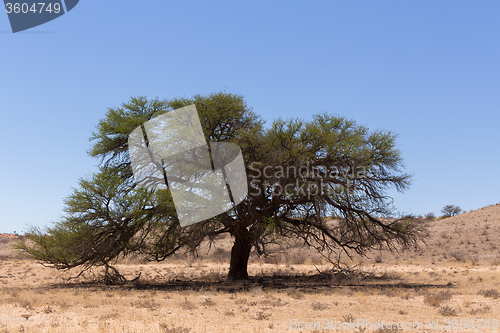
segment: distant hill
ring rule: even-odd
[[[18,258],[19,254],[14,250],[12,248],[13,243],[22,236],[6,233],[0,233],[0,261],[9,259],[14,258]]]
[[[381,254],[383,258],[387,258],[387,261],[396,263],[401,260],[410,260],[428,262],[454,261],[452,260],[465,261],[495,262],[495,264],[500,264],[500,245],[498,241],[500,238],[500,203],[499,203],[448,218],[428,220],[422,223],[426,223],[429,231],[429,238],[426,244],[417,252],[408,252],[397,254],[391,254],[384,251]]]
[[[6,233],[0,233],[0,238],[16,239],[20,237],[19,236],[14,234]]]
[[[380,262],[389,264],[408,263],[435,264],[458,261],[474,263],[480,263],[500,265],[500,214],[500,203],[444,219],[420,219],[427,227],[429,234],[426,244],[421,246],[419,250],[391,253],[387,250],[370,252],[367,259],[354,256],[354,260],[370,263]],[[296,264],[311,262],[320,264],[322,258],[312,248],[302,248],[298,243],[287,248],[283,248],[273,255],[277,262]],[[20,256],[11,248],[14,241],[22,236],[0,233],[0,259],[12,258]],[[223,262],[228,262],[229,254],[232,243],[230,237],[225,237],[219,242],[215,243],[217,250],[205,256],[207,260],[211,257],[217,259],[223,251],[224,257]],[[257,258],[252,254],[250,261],[263,260]]]

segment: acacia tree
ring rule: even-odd
[[[266,255],[269,244],[291,239],[302,239],[306,245],[313,247],[339,267],[340,262],[332,260],[342,252],[364,254],[368,251],[385,245],[390,249],[415,245],[424,235],[422,226],[412,219],[386,219],[391,213],[391,199],[385,192],[393,187],[402,192],[409,186],[410,176],[402,172],[402,161],[399,150],[395,146],[396,136],[390,132],[373,131],[341,117],[318,113],[310,121],[277,119],[268,127],[247,105],[242,96],[221,92],[208,96],[196,95],[192,98],[179,98],[170,100],[148,99],[144,97],[133,98],[118,108],[110,108],[92,135],[93,145],[88,154],[100,159],[100,170],[90,180],[81,179],[79,186],[65,201],[65,217],[47,229],[31,228],[26,234],[27,243],[20,244],[19,248],[44,264],[63,270],[80,267],[82,272],[93,267],[102,266],[106,268],[108,282],[116,282],[123,277],[108,263],[118,257],[137,253],[149,260],[164,260],[179,250],[195,251],[203,241],[215,241],[218,235],[229,233],[234,239],[231,255],[228,280],[248,279],[247,265],[252,248],[260,255]],[[154,117],[191,104],[196,105],[207,142],[234,142],[241,148],[246,168],[249,193],[244,201],[229,211],[202,222],[184,227],[180,226],[169,190],[155,190],[139,188],[134,182],[128,150],[128,135],[136,128]],[[325,219],[329,215],[337,216],[335,220]]]
[[[442,216],[449,217],[451,217],[460,214],[462,210],[461,209],[460,207],[453,205],[445,205],[441,211],[444,215]]]

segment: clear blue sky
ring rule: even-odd
[[[244,95],[249,105],[269,122],[278,117],[301,117],[307,119],[320,110],[344,116],[373,129],[385,129],[399,133],[398,142],[406,164],[406,172],[414,175],[413,185],[404,195],[395,195],[395,205],[400,211],[414,214],[437,213],[445,204],[455,204],[468,211],[499,202],[500,166],[498,129],[500,121],[500,1],[474,1],[381,1],[174,1],[160,0],[138,1],[125,0],[113,1],[82,0],[71,12],[51,22],[24,32],[12,34],[6,13],[0,13],[0,111],[2,126],[0,133],[0,232],[24,232],[29,224],[43,226],[62,216],[63,200],[77,184],[78,178],[95,172],[97,161],[87,156],[91,132],[108,107],[115,107],[137,95],[162,98],[185,97],[224,90]]]

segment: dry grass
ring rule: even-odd
[[[294,332],[289,320],[296,319],[304,323],[325,320],[336,322],[346,322],[362,319],[375,322],[380,320],[398,322],[440,320],[459,318],[471,318],[494,319],[500,315],[498,286],[500,279],[500,268],[496,266],[463,264],[457,265],[395,265],[380,264],[363,268],[365,278],[361,283],[358,278],[339,286],[330,279],[314,273],[308,265],[294,265],[294,271],[284,275],[267,278],[256,274],[264,268],[260,265],[252,264],[249,270],[257,277],[247,282],[215,282],[194,278],[198,276],[196,264],[189,268],[183,263],[163,263],[147,265],[123,265],[118,268],[132,276],[140,271],[151,276],[151,280],[134,285],[108,286],[79,282],[62,284],[62,276],[54,276],[54,271],[27,260],[4,261],[0,271],[0,332],[149,332]],[[226,271],[227,267],[218,262],[203,263],[207,271]],[[387,328],[376,328],[364,332],[390,332]],[[175,276],[182,271],[185,280],[176,280]],[[7,271],[23,278],[7,278]],[[164,277],[162,281],[154,274],[159,270]],[[26,271],[35,273],[40,279],[33,279]],[[341,332],[362,332],[362,330],[345,330]],[[444,328],[432,332],[445,332]],[[422,332],[410,329],[406,332]],[[476,333],[482,330],[469,330]]]
[[[452,298],[452,294],[448,291],[441,291],[435,294],[429,294],[424,296],[424,303],[428,305],[436,307],[440,306],[443,302],[451,299]]]
[[[107,286],[86,282],[93,277],[90,273],[69,283],[65,280],[69,275],[46,268],[32,261],[20,259],[5,249],[10,241],[0,241],[0,253],[3,257],[0,268],[0,333],[11,332],[131,332],[201,333],[206,332],[348,332],[450,332],[443,324],[436,329],[403,329],[380,327],[334,330],[313,326],[325,320],[332,323],[362,320],[373,322],[420,322],[424,323],[457,319],[498,319],[500,315],[500,257],[494,248],[495,240],[500,238],[500,225],[493,215],[492,210],[480,210],[444,220],[427,220],[434,233],[428,247],[416,252],[404,252],[397,254],[376,251],[369,259],[354,257],[359,269],[348,275],[331,275],[318,273],[328,271],[328,267],[310,251],[291,243],[287,249],[277,249],[275,256],[268,259],[252,257],[249,269],[252,280],[232,283],[225,281],[228,268],[229,238],[219,244],[216,251],[194,259],[181,254],[163,263],[145,263],[133,258],[121,262],[116,266],[129,280],[142,274],[138,281],[120,286]],[[311,329],[292,329],[292,319],[312,325]],[[476,327],[466,332],[484,332],[490,330]]]

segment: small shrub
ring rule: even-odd
[[[318,301],[319,302],[313,302],[311,305],[312,309],[316,311],[320,311],[324,310],[329,309],[329,305],[325,303],[322,303]]]
[[[500,298],[500,293],[495,289],[492,289],[488,290],[481,290],[477,293],[485,297],[496,299]]]
[[[21,302],[21,306],[27,310],[33,310],[33,306],[31,302],[28,300],[24,300]]]
[[[119,314],[117,313],[109,313],[102,315],[100,318],[100,320],[111,320],[115,319],[119,317]]]
[[[191,330],[191,328],[179,327],[174,327],[176,326],[169,327],[169,325],[165,323],[160,323],[160,331],[166,333],[189,333]]]
[[[185,299],[180,305],[182,309],[187,310],[192,310],[197,308],[195,304],[187,299],[186,297]]]
[[[452,298],[452,294],[450,292],[446,291],[441,291],[440,293],[434,294],[425,295],[424,298],[424,303],[428,305],[436,307],[441,305],[441,303]]]
[[[272,297],[265,297],[267,298],[260,302],[264,305],[269,305],[273,307],[275,307],[284,306],[288,304],[288,302],[284,302],[279,298],[274,297],[270,296]]]
[[[242,298],[240,299],[235,299],[235,304],[239,305],[241,304],[245,304],[247,303],[247,299],[246,298]]]
[[[347,315],[342,318],[342,321],[347,323],[352,322],[356,321],[355,320],[354,316],[351,315],[353,314],[349,314]]]
[[[456,310],[448,306],[444,306],[439,309],[439,313],[444,316],[456,316]]]
[[[492,309],[488,306],[484,306],[484,307],[476,309],[472,309],[469,313],[472,315],[476,315],[484,313],[489,312],[490,309]]]
[[[202,307],[203,306],[213,306],[217,304],[210,298],[203,299],[205,300],[201,302]]]
[[[262,311],[258,311],[255,316],[254,319],[257,320],[265,320],[269,319],[271,315],[270,313],[266,313]]]
[[[425,214],[424,218],[428,220],[434,220],[436,217],[434,213],[432,212]]]
[[[395,331],[399,331],[400,329],[398,328],[393,326],[392,328],[386,328],[388,327],[383,328],[380,328],[373,332],[378,333],[391,333]]]
[[[147,299],[145,300],[141,300],[130,302],[131,306],[139,308],[145,308],[151,311],[153,311],[157,309],[160,305],[155,300],[151,299]]]

